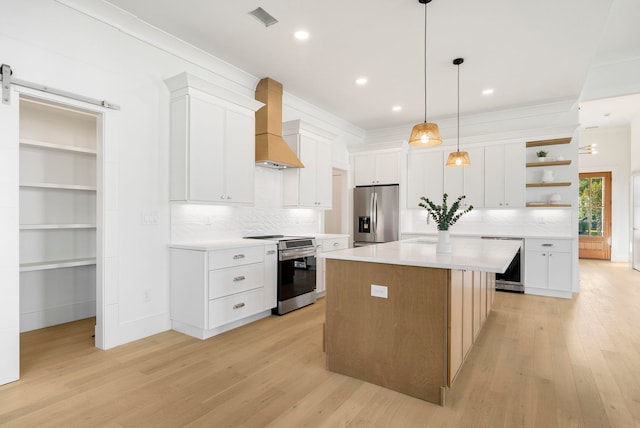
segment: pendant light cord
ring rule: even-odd
[[[458,153],[460,152],[459,148],[460,124],[460,63],[458,63],[457,66],[457,72],[458,70],[457,77],[457,149]]]
[[[424,29],[425,27],[424,36],[424,83],[424,123],[428,122],[427,121],[427,6],[428,2],[425,2],[424,7],[425,8],[424,13]]]

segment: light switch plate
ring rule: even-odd
[[[384,298],[387,299],[388,297],[388,288],[387,286],[371,284],[371,296],[374,297]]]

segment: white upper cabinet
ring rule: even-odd
[[[444,163],[442,151],[422,151],[418,152],[413,152],[408,155],[407,178],[407,208],[417,208],[421,197],[425,197],[433,201],[437,201],[441,200],[443,192]]]
[[[485,193],[484,182],[485,184],[485,170],[484,147],[474,148],[465,149],[469,154],[471,165],[463,168],[463,175],[464,195],[466,196],[464,203],[465,207],[471,205],[475,208],[480,208],[484,207]]]
[[[283,137],[299,159],[304,164],[304,168],[293,168],[285,169],[283,175],[284,188],[283,195],[284,206],[291,207],[300,207],[330,209],[332,204],[332,170],[331,141],[335,136],[323,130],[297,120],[283,123]]]
[[[387,184],[399,184],[399,160],[397,151],[391,153],[363,154],[354,156],[355,166],[355,182],[356,186]]]
[[[471,165],[466,167],[446,167],[445,163],[449,152],[440,150],[428,150],[410,153],[408,157],[407,208],[416,208],[420,197],[424,196],[435,202],[440,202],[444,193],[448,194],[450,204],[459,196],[466,195],[462,208],[472,205],[476,208],[482,208],[484,204],[484,148],[467,149],[471,160]]]
[[[485,208],[519,208],[524,207],[525,181],[525,153],[523,144],[508,144],[485,147]]]
[[[230,204],[252,204],[254,200],[255,140],[255,112],[262,104],[254,99],[217,86],[184,73],[165,81],[171,92],[171,106],[170,199],[174,201],[183,201]]]

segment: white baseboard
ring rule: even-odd
[[[574,294],[570,291],[553,290],[547,289],[536,288],[526,287],[525,285],[525,294],[535,295],[549,297],[556,297],[561,298],[572,299]]]
[[[96,303],[93,299],[92,301],[79,302],[71,304],[43,309],[43,310],[29,312],[20,314],[20,333],[43,328],[55,325],[92,317],[96,315]]]
[[[256,314],[213,329],[204,329],[186,324],[176,321],[172,321],[172,329],[181,333],[186,334],[199,339],[204,340],[225,332],[239,327],[269,316],[272,314],[271,310],[267,310]]]

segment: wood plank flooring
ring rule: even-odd
[[[495,308],[448,396],[445,408],[325,370],[322,346],[323,301],[282,317],[271,317],[202,342],[174,331],[170,331],[104,352],[93,347],[91,319],[22,334],[22,380],[0,387],[0,426],[21,427],[497,427],[640,427],[640,272],[629,270],[628,265],[590,260],[580,262],[582,292],[572,300],[497,293]]]

